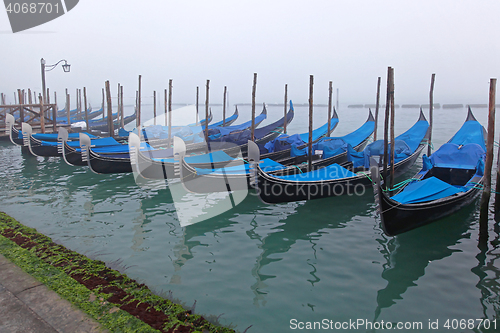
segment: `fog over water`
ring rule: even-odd
[[[11,31],[6,11],[0,9],[0,35],[2,46],[0,91],[6,94],[9,103],[14,101],[13,92],[19,88],[41,91],[40,60],[43,56],[50,65],[64,58],[72,65],[70,74],[64,73],[60,67],[47,73],[47,87],[61,95],[67,87],[73,96],[76,88],[87,87],[90,103],[99,104],[104,81],[110,80],[113,96],[118,83],[124,85],[125,103],[134,104],[139,74],[143,77],[143,103],[152,103],[153,90],[157,90],[161,101],[169,79],[173,79],[173,102],[190,103],[195,101],[196,87],[200,86],[200,101],[205,101],[205,81],[210,78],[210,102],[222,103],[224,85],[228,87],[230,104],[251,102],[253,73],[258,73],[257,102],[278,103],[283,101],[284,85],[288,83],[288,96],[298,103],[307,102],[309,90],[309,75],[314,75],[314,101],[326,104],[328,96],[328,81],[332,81],[342,103],[375,103],[377,77],[382,77],[384,93],[387,67],[395,68],[396,103],[428,103],[431,73],[436,73],[435,99],[437,103],[487,103],[489,78],[499,76],[498,58],[500,47],[495,41],[500,27],[497,15],[500,10],[500,2],[489,0],[479,2],[442,0],[438,1],[311,1],[200,1],[103,1],[86,0],[64,15],[43,25],[15,34]]]

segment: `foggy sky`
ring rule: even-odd
[[[222,103],[224,85],[228,87],[230,104],[251,102],[253,73],[257,73],[257,102],[283,103],[284,85],[288,83],[288,97],[297,103],[307,102],[309,90],[309,75],[314,75],[314,102],[326,104],[328,96],[328,81],[333,81],[334,90],[339,89],[341,103],[375,103],[377,76],[382,77],[382,101],[384,96],[387,67],[392,66],[395,71],[395,103],[428,103],[431,73],[436,73],[434,100],[438,103],[488,103],[489,78],[500,76],[500,48],[498,43],[500,2],[495,0],[472,1],[451,0],[389,1],[296,1],[292,0],[212,1],[191,0],[179,1],[81,0],[73,10],[55,20],[23,32],[12,34],[6,12],[0,9],[1,69],[0,89],[13,103],[13,92],[19,88],[41,91],[40,58],[44,57],[49,65],[66,58],[72,66],[68,75],[60,67],[46,74],[47,87],[61,95],[66,87],[74,95],[75,89],[86,86],[93,105],[100,103],[101,90],[106,80],[110,81],[114,97],[118,83],[124,85],[125,103],[133,104],[138,83],[138,74],[142,75],[143,102],[151,102],[152,90],[157,90],[161,101],[169,79],[173,79],[173,103],[195,103],[196,87],[200,86],[200,101],[205,101],[205,81],[210,78],[210,102]]]

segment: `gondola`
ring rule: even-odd
[[[19,146],[23,146],[24,144],[22,133],[22,131],[20,131],[14,127],[15,121],[14,117],[10,114],[6,114],[6,127],[8,131],[10,141],[15,145]],[[58,133],[33,133],[32,136],[34,139],[46,141],[58,141]],[[79,140],[79,133],[69,133],[68,140]],[[93,140],[98,137],[87,133]]]
[[[350,162],[340,165],[335,163],[312,171],[290,175],[270,174],[265,172],[258,164],[251,168],[251,184],[256,190],[261,200],[267,203],[276,203],[315,199],[345,195],[352,195],[364,193],[366,187],[372,184],[368,175],[369,165],[359,164],[353,159],[354,150],[348,149]],[[395,139],[398,154],[394,167],[395,177],[407,171],[416,161],[427,141],[429,133],[429,124],[421,111],[417,122],[407,131]],[[367,146],[360,154],[375,156],[383,153],[374,149],[380,146],[383,141],[378,140]],[[251,157],[249,153],[249,159],[259,162],[260,158],[258,149],[254,146]]]
[[[111,153],[110,147],[102,148],[109,153],[104,155],[99,153],[99,148],[92,149],[91,146],[92,146],[90,138],[83,133],[80,137],[80,145],[82,158],[82,162],[86,162],[92,172],[99,174],[104,173],[127,173],[132,171],[129,155],[120,153],[116,154]]]
[[[94,149],[94,153],[100,155],[104,158],[108,155],[114,155],[114,161],[122,161],[118,158],[129,158],[129,150],[128,146],[122,142],[129,138],[127,137],[123,137],[121,138],[117,138],[119,142],[115,141],[108,144],[95,144],[92,141],[91,145]],[[62,135],[62,143],[60,151],[61,152],[66,163],[73,166],[77,166],[88,165],[87,161],[83,161],[82,156],[82,150],[79,145],[78,147],[67,142],[66,135]],[[237,108],[235,112],[231,117],[225,118],[229,123],[237,119],[238,115]],[[165,151],[163,148],[161,152]]]
[[[148,151],[142,152],[137,149],[140,140],[138,136],[129,138],[130,151],[132,152],[132,161],[135,165],[136,170],[145,178],[152,179],[164,179],[164,175],[174,175],[174,162],[172,149],[156,151]],[[237,141],[223,143],[220,147],[225,147],[226,149],[215,150],[209,155],[208,160],[204,157],[206,154],[190,156],[196,152],[200,152],[200,147],[196,146],[194,151],[189,148],[193,146],[188,144],[185,149],[186,159],[193,163],[204,165],[213,165],[216,167],[221,167],[228,164],[228,159],[233,159],[238,156],[245,156],[247,149],[247,140],[243,144],[240,142],[249,137],[250,130],[246,129],[236,133],[242,137]],[[284,117],[279,120],[262,128],[255,129],[255,140],[263,145],[280,134],[284,124],[285,119]],[[294,114],[293,108],[291,108],[286,116],[287,125],[292,121]],[[207,148],[205,143],[205,150],[201,152],[205,152]]]
[[[27,147],[32,155],[40,157],[52,157],[61,156],[62,138],[61,133],[66,131],[66,136],[65,140],[68,141],[69,136],[66,129],[60,127],[60,132],[56,134],[32,134],[32,127],[28,124],[22,122],[22,131],[23,145]],[[96,145],[111,145],[113,140],[117,145],[118,143],[113,138],[98,138],[92,135],[91,137]],[[76,139],[67,144],[73,147],[78,147],[79,143]],[[57,134],[57,141],[42,140],[46,137],[51,139],[56,136]],[[73,133],[72,136],[79,135],[78,133]]]
[[[469,108],[465,123],[451,139],[428,157],[423,155],[423,168],[413,177],[413,181],[404,186],[397,194],[391,197],[382,190],[382,183],[377,172],[373,173],[375,198],[381,218],[383,230],[388,236],[394,236],[433,222],[451,214],[472,203],[478,196],[482,189],[483,179],[486,131],[481,124],[477,121]]]
[[[229,190],[239,190],[248,188],[250,177],[250,166],[242,162],[242,159],[226,159],[226,165],[215,167],[213,163],[190,163],[189,159],[196,161],[200,157],[180,158],[181,163],[180,170],[181,170],[180,177],[186,189],[191,192],[198,193],[223,192]],[[331,150],[322,152],[318,155],[314,155],[314,168],[347,161],[347,152],[345,147],[350,144],[357,149],[362,149],[366,144],[374,129],[374,118],[370,111],[367,121],[359,128],[353,132],[343,137],[331,137],[323,138],[325,144],[320,145],[323,149],[327,149],[326,143],[334,143]],[[275,161],[269,158],[263,158],[260,166],[263,171],[271,174],[277,172],[281,174],[293,174],[307,168],[307,164],[302,164],[302,159],[298,160],[297,157],[288,157],[288,158]],[[223,156],[212,156],[212,158],[222,159]],[[245,181],[238,181],[241,179]]]
[[[62,155],[64,161],[68,164],[72,166],[83,166],[87,165],[87,162],[82,160],[81,145],[80,141],[68,141],[68,137],[69,135],[66,129],[61,127],[59,130],[59,135],[60,141],[57,146],[59,155]],[[95,149],[100,148],[107,147],[107,148],[119,146],[124,146],[124,144],[118,141],[111,137],[105,137],[107,138],[95,139],[91,140],[91,146],[95,148]],[[85,133],[77,133],[80,137],[84,134],[88,135]]]

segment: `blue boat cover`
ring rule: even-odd
[[[97,147],[99,147],[121,145],[121,144],[117,142],[114,138],[110,137],[105,138],[92,139],[91,141],[91,145]],[[42,141],[42,145],[45,146],[53,146],[57,147],[59,143],[58,142],[50,141]],[[68,141],[67,144],[71,147],[80,147],[80,141],[76,140],[77,141]]]
[[[407,204],[430,201],[444,198],[461,192],[465,192],[469,189],[466,187],[459,187],[451,185],[435,177],[430,177],[421,181],[413,182],[407,185],[403,191],[392,197],[392,199],[403,204]]]
[[[117,145],[100,147],[92,148],[92,152],[93,151],[100,154],[108,154],[119,153],[117,154],[129,153],[129,145],[127,144],[119,144]],[[155,149],[148,144],[144,142],[141,142],[140,146],[140,150],[153,150]]]
[[[217,139],[209,140],[209,142],[223,142],[232,143],[236,145],[242,145],[247,143],[251,136],[251,129],[246,129],[244,130],[238,131],[230,133],[227,135],[218,137]],[[270,132],[275,131],[282,130],[284,121],[284,118],[283,118],[273,123],[261,128],[255,128],[254,133],[255,140],[258,140],[270,133]],[[289,123],[292,120],[294,116],[293,110],[290,110],[287,114],[286,118]]]
[[[395,138],[395,163],[405,159],[415,152],[421,142],[425,136],[429,127],[429,123],[425,120],[421,120],[416,123],[408,130]],[[369,169],[370,163],[370,156],[383,156],[384,152],[384,140],[377,140],[370,144],[361,152],[356,152],[350,145],[348,148],[348,160],[352,162],[354,167],[358,167],[362,166]],[[388,145],[390,153],[391,144]]]
[[[265,144],[264,146],[267,150],[268,153],[276,152],[289,149],[294,145],[299,146],[306,144],[309,140],[309,133],[308,132],[304,133],[291,135],[283,134],[279,136],[275,139]],[[324,125],[316,129],[312,133],[312,141],[315,142],[316,141],[325,135],[327,135],[328,123],[325,123]],[[335,128],[335,127],[338,122],[338,118],[332,118],[330,122],[331,128]],[[300,156],[298,155],[291,155],[294,156]],[[302,152],[305,154],[305,151]]]
[[[325,159],[334,156],[338,155],[346,151],[348,146],[356,147],[369,137],[373,133],[375,125],[374,121],[368,121],[355,131],[341,137],[331,137],[323,138],[313,145],[313,149],[314,151],[318,150],[323,152],[322,158]]]
[[[32,134],[32,135],[35,139],[47,141],[57,141],[58,135],[57,133],[34,133],[36,134]],[[79,133],[69,133],[68,136],[69,139],[79,139]],[[88,135],[91,139],[95,139],[98,138],[97,136],[84,132],[84,134]],[[23,138],[22,131],[18,131],[18,138],[21,139]]]
[[[451,143],[444,144],[436,151],[431,155],[430,160],[431,164],[436,167],[466,169],[475,169],[479,160],[482,160],[485,155],[486,151],[481,145],[475,143],[471,143],[461,146]]]
[[[355,177],[356,174],[347,169],[344,168],[338,164],[335,163],[320,169],[314,170],[309,172],[283,176],[274,176],[274,177],[286,180],[293,181],[302,181],[300,182],[309,181],[315,181],[330,180],[346,178],[351,177]]]
[[[216,174],[220,175],[223,174],[227,174],[236,175],[234,174],[248,175],[250,168],[249,164],[245,163],[240,165],[221,168],[215,169],[195,168],[198,175]],[[260,165],[261,169],[266,172],[270,172],[286,168],[283,165],[270,159],[266,158],[261,161]]]
[[[223,151],[215,151],[207,154],[194,155],[185,157],[185,161],[189,164],[194,163],[210,163],[223,162],[228,161],[226,162],[232,161],[235,159]]]
[[[448,142],[453,143],[459,145],[465,145],[469,143],[474,143],[479,145],[486,151],[485,141],[483,127],[478,121],[474,120],[470,120],[465,122],[459,130]]]
[[[222,127],[212,128],[209,127],[208,136],[209,134],[209,140],[212,141],[217,139],[221,137],[221,136],[225,136],[233,132],[241,131],[251,127],[252,123],[252,121],[251,120],[244,123],[238,125]],[[255,117],[255,124],[259,124],[260,123],[267,118],[267,114],[261,114]]]

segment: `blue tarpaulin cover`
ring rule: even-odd
[[[239,125],[230,126],[213,128],[209,128],[208,135],[209,133],[209,140],[215,140],[222,136],[226,136],[232,132],[241,131],[251,127],[252,123],[252,121],[251,120],[246,122]],[[255,124],[259,124],[260,123],[267,118],[267,114],[261,114],[255,117]]]
[[[486,152],[481,146],[475,143],[471,143],[461,146],[451,143],[444,144],[436,151],[431,155],[430,160],[433,166],[447,168],[470,169],[475,169],[479,160],[483,157]]]
[[[111,137],[105,137],[107,138],[103,138],[93,139],[91,140],[91,144],[92,146],[101,147],[108,146],[121,145],[121,144]],[[44,146],[53,146],[57,147],[59,143],[54,141],[43,141],[40,143]],[[68,146],[73,147],[80,147],[80,141],[67,141]]]
[[[275,139],[265,144],[264,148],[265,147],[269,153],[274,152],[290,149],[292,145],[300,146],[303,145],[309,141],[309,132],[305,133],[290,135],[284,134],[279,136]],[[312,142],[316,141],[322,137],[322,136],[327,135],[328,123],[325,123],[324,125],[316,129],[312,133]],[[335,127],[338,122],[338,118],[334,118],[330,120],[331,128],[335,128]]]
[[[245,164],[216,169],[195,168],[198,175],[202,175],[211,174],[242,174],[244,175],[249,174],[249,168],[250,170],[249,164]],[[281,164],[270,159],[265,159],[261,160],[260,166],[265,172],[269,172],[283,169],[286,167]]]
[[[428,130],[429,124],[426,120],[420,120],[408,130],[395,138],[395,163],[396,163],[406,158],[415,152]],[[357,152],[350,146],[348,150],[348,160],[353,162],[354,167],[364,166],[365,168],[369,168],[370,164],[369,160],[371,156],[383,156],[384,152],[384,144],[383,140],[378,140],[368,145],[362,152]],[[390,143],[389,145],[389,153],[390,151]]]
[[[474,120],[470,120],[465,122],[459,130],[448,143],[453,143],[459,145],[465,145],[469,143],[474,143],[479,145],[486,151],[485,141],[483,127],[478,121]]]
[[[449,184],[435,177],[431,177],[420,181],[408,184],[402,192],[392,197],[392,199],[401,203],[404,204],[423,202],[444,198],[458,193],[467,191],[467,187],[457,187]]]
[[[32,134],[32,135],[35,139],[47,141],[56,141],[59,134],[55,133],[34,133],[36,134]],[[68,136],[69,139],[79,139],[79,133],[69,133]],[[94,139],[99,138],[96,136],[88,133],[83,133],[87,135],[92,139]],[[18,138],[21,139],[23,138],[22,131],[18,131]]]

